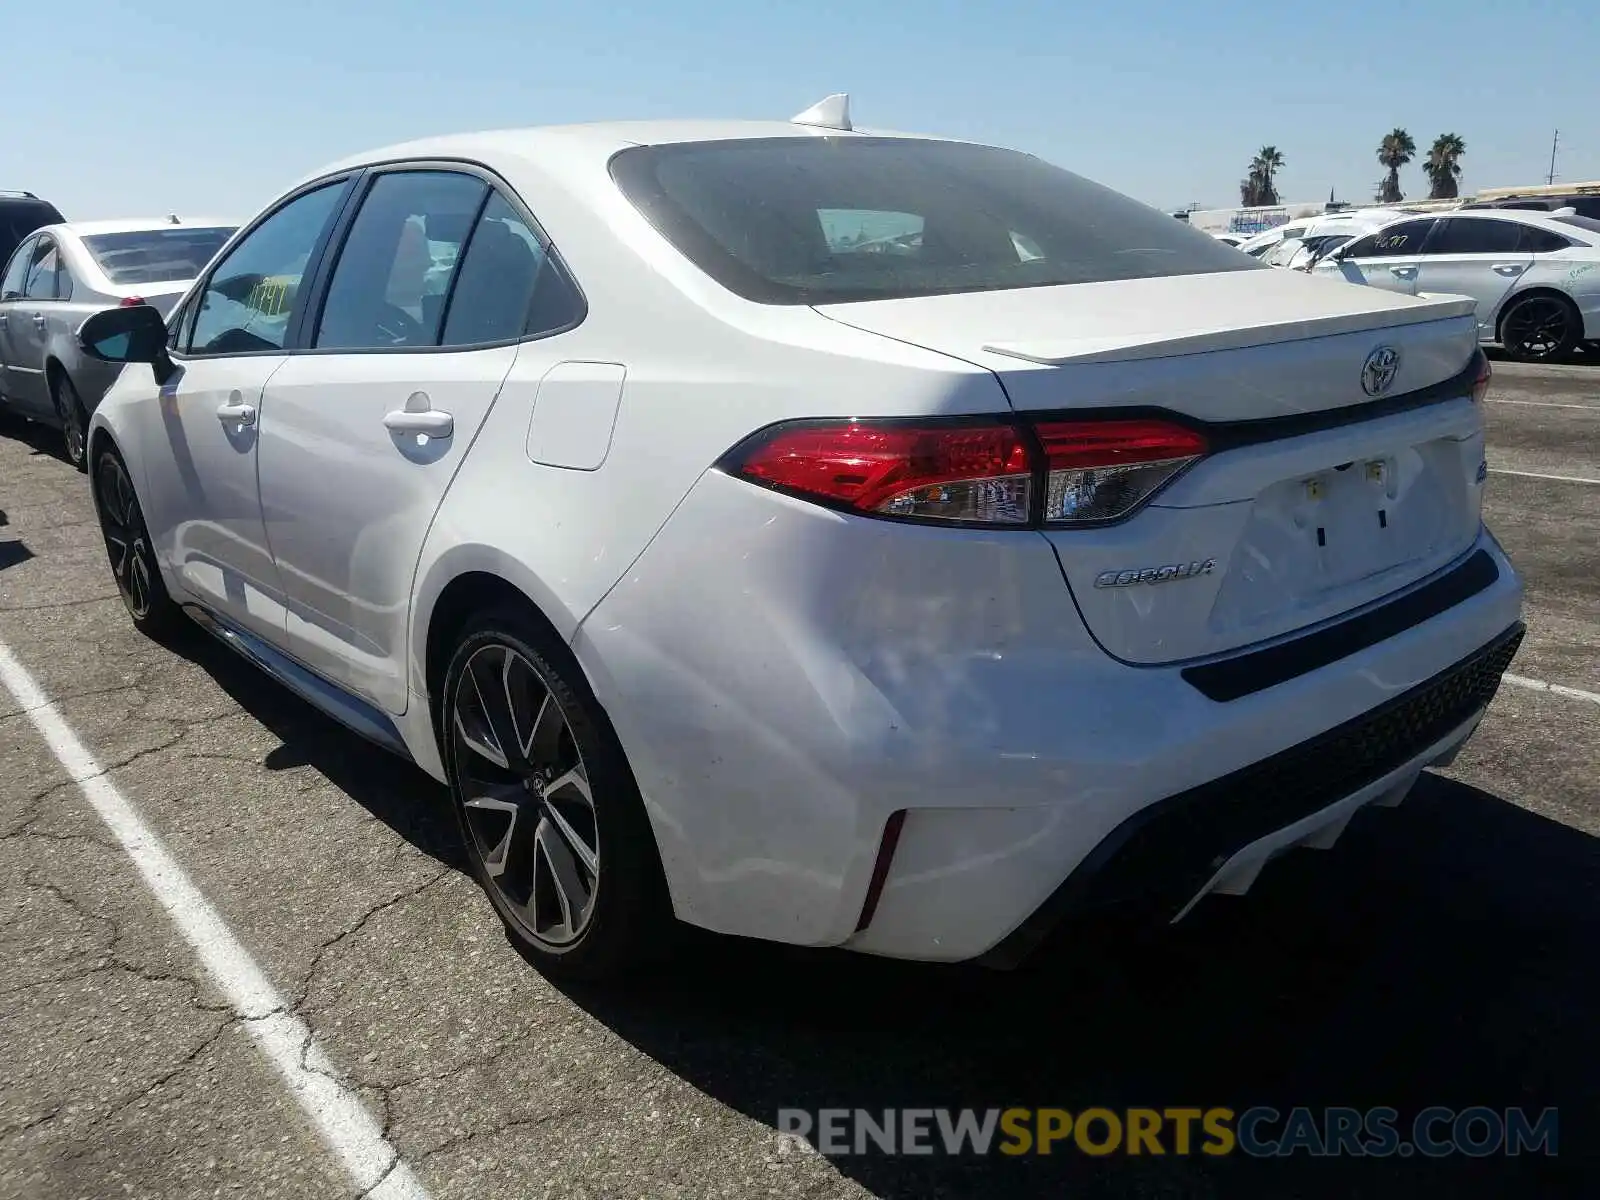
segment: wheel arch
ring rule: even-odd
[[[548,588],[519,563],[488,547],[460,546],[435,561],[417,595],[412,630],[413,692],[425,700],[433,733],[439,737],[443,684],[451,653],[462,629],[474,614],[499,604],[518,608],[546,633],[546,648],[566,666],[573,667],[593,695],[592,684],[569,643],[579,621]]]
[[[422,687],[420,694],[427,707],[426,728],[442,769],[444,757],[444,682],[454,648],[468,622],[477,613],[493,607],[511,608],[530,620],[543,635],[537,648],[566,675],[568,681],[592,707],[593,718],[614,744],[623,768],[639,787],[629,753],[591,675],[570,642],[579,622],[551,593],[542,605],[533,593],[543,590],[537,583],[525,588],[506,576],[520,572],[516,567],[505,573],[477,566],[450,574],[432,598],[426,616],[414,629],[414,638],[420,632],[421,654],[412,657],[420,660]],[[645,804],[646,820],[671,904],[676,904],[662,858],[662,835],[656,827],[657,815]],[[422,723],[420,712],[411,728],[420,734]]]
[[[91,506],[98,503],[96,461],[105,450],[109,449],[121,456],[121,452],[114,437],[105,426],[96,424],[90,428],[85,440],[85,458],[87,479],[90,491]]]
[[[1502,339],[1504,318],[1518,303],[1526,299],[1536,297],[1544,297],[1556,299],[1567,304],[1578,317],[1581,329],[1583,320],[1581,308],[1568,293],[1560,288],[1546,284],[1536,284],[1512,293],[1503,300],[1495,317],[1494,334],[1496,342]]]
[[[53,350],[47,354],[45,361],[45,374],[47,386],[49,388],[52,404],[54,403],[56,382],[60,379],[68,377],[68,372],[64,363],[58,354]]]

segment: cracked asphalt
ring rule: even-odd
[[[1208,900],[1183,927],[1138,939],[1056,947],[1016,974],[915,966],[699,937],[667,971],[612,990],[551,984],[511,950],[463,865],[442,790],[414,769],[350,736],[196,631],[168,649],[135,634],[114,594],[82,478],[60,461],[52,432],[11,420],[0,425],[0,635],[265,970],[434,1197],[1592,1196],[1600,1192],[1600,1024],[1593,1019],[1600,978],[1600,705],[1506,685],[1477,737],[1449,771],[1429,774],[1400,809],[1360,815],[1332,852],[1299,851],[1271,865],[1249,897]],[[344,1197],[356,1192],[107,830],[9,695],[0,689],[0,1198]],[[782,1153],[772,1128],[781,1107],[1182,1105],[1560,1107],[1559,1157],[1373,1161],[1086,1157],[946,1160]],[[1511,670],[1552,683],[1600,692],[1600,487],[1492,475],[1489,519],[1527,577],[1529,637]],[[1497,367],[1489,456],[1494,469],[1600,478],[1600,366]]]

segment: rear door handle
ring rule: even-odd
[[[33,322],[38,328],[43,329],[47,327],[47,319],[45,315],[41,313],[35,313],[32,317]]]
[[[1512,277],[1518,276],[1526,270],[1526,266],[1522,264],[1495,264],[1492,268],[1496,273],[1503,276]]]
[[[7,327],[10,315],[6,314],[0,313],[0,328]]]
[[[219,420],[226,424],[236,423],[242,426],[254,426],[257,416],[257,411],[254,406],[246,403],[231,400],[221,405],[216,409]]]
[[[1392,274],[1398,278],[1405,279],[1411,279],[1416,275],[1417,267],[1413,265],[1408,266],[1391,266],[1389,269]]]
[[[408,397],[404,409],[388,412],[382,420],[386,428],[393,433],[424,434],[434,438],[448,438],[453,436],[453,416],[449,413],[433,409],[429,398],[425,392],[418,391]]]

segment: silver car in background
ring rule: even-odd
[[[1509,358],[1529,362],[1563,361],[1581,342],[1600,349],[1600,221],[1570,213],[1491,209],[1419,215],[1394,222],[1338,248],[1315,266],[1312,273],[1342,276],[1349,281],[1404,295],[1459,295],[1474,298],[1481,343],[1499,343]]]
[[[227,223],[186,221],[173,216],[165,219],[77,222],[49,225],[32,232],[16,249],[0,274],[0,399],[18,414],[62,429],[67,459],[82,470],[84,466],[84,431],[99,400],[116,377],[120,368],[82,355],[75,334],[87,316],[106,308],[148,303],[165,316],[237,227]]]

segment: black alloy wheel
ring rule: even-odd
[[[1521,362],[1550,362],[1565,359],[1572,351],[1582,334],[1581,318],[1569,301],[1553,295],[1539,294],[1520,299],[1506,312],[1501,324],[1501,343],[1508,356]]]
[[[94,497],[108,558],[118,591],[135,626],[148,635],[158,638],[175,628],[181,613],[168,594],[155,559],[148,532],[128,471],[118,452],[108,447],[98,454],[94,479]]]

